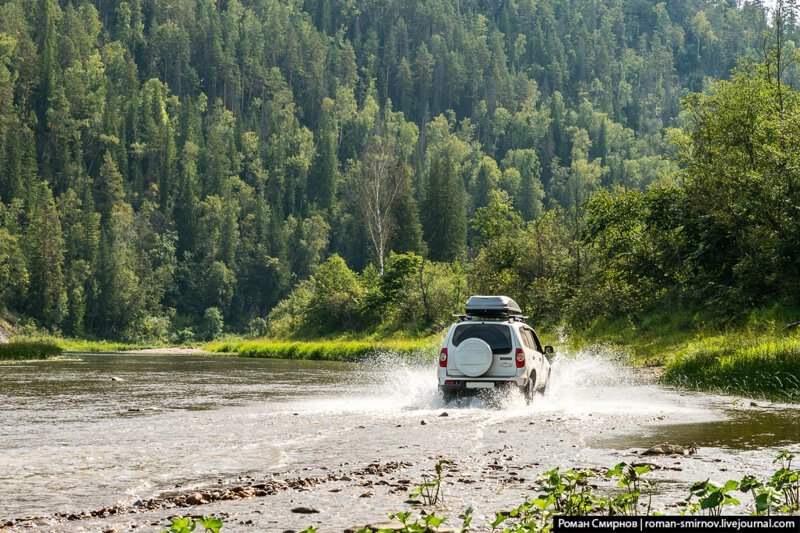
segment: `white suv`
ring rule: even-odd
[[[544,391],[547,387],[550,375],[550,358],[554,348],[550,346],[542,346],[534,330],[525,323],[519,307],[514,300],[504,296],[472,296],[466,303],[466,314],[458,317],[459,321],[452,325],[440,350],[438,374],[439,389],[444,399],[448,401],[458,396],[473,394],[483,391],[518,386],[530,403],[537,391]]]

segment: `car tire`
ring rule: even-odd
[[[528,382],[524,388],[523,387],[523,392],[527,403],[530,404],[532,403],[535,396],[536,391],[535,387],[536,379],[536,375],[535,371],[532,371],[529,378]]]
[[[457,392],[451,390],[447,390],[440,388],[439,390],[439,394],[441,398],[445,404],[449,404],[456,400],[458,396]]]

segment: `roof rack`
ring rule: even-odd
[[[458,319],[458,322],[475,321],[502,321],[506,320],[513,321],[517,321],[521,322],[526,320],[530,317],[523,315],[479,315],[453,314],[452,317]]]

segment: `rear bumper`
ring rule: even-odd
[[[481,380],[449,379],[439,383],[439,390],[444,393],[454,395],[475,395],[485,391],[501,391],[521,387],[528,381],[525,377],[520,379],[490,380]],[[467,386],[468,382],[473,383],[492,384],[492,388],[472,388]]]

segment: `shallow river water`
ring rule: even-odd
[[[439,513],[454,517],[471,505],[476,509],[476,523],[536,492],[535,476],[553,467],[610,467],[618,462],[643,460],[636,453],[659,442],[699,445],[697,456],[647,458],[660,468],[652,474],[661,483],[655,508],[673,513],[691,481],[738,479],[745,473],[764,475],[774,470],[772,459],[780,449],[800,450],[800,410],[792,406],[670,389],[648,381],[597,352],[556,358],[550,390],[529,406],[518,394],[492,401],[473,399],[461,405],[443,405],[437,396],[434,364],[407,364],[389,357],[363,364],[263,360],[205,356],[111,355],[71,355],[57,360],[0,363],[0,522],[36,516],[13,527],[60,531],[161,531],[175,513],[224,516],[227,531],[282,531],[316,525],[323,531],[340,531],[347,527],[385,520],[387,513],[409,508],[407,483],[419,483],[441,457],[455,461],[445,478],[446,508]],[[188,509],[167,508],[134,512],[136,502],[172,492],[203,491],[249,482],[330,476],[344,476],[262,497],[212,503]],[[118,505],[131,511],[108,517],[66,521],[53,513],[78,513]],[[382,475],[362,472],[372,463],[404,462],[398,470]],[[320,511],[314,514],[292,513],[299,505]]]

